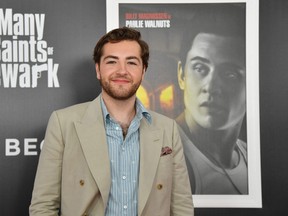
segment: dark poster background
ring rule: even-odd
[[[91,58],[94,44],[105,31],[105,0],[63,1],[25,0],[2,0],[0,8],[12,8],[14,13],[45,13],[44,39],[49,47],[55,48],[52,57],[54,62],[59,64],[58,75],[60,88],[48,88],[44,77],[40,79],[37,88],[4,88],[0,85],[0,169],[1,173],[0,182],[0,215],[19,216],[28,216],[28,206],[30,202],[31,194],[37,163],[40,143],[43,139],[47,121],[53,110],[76,103],[92,99],[99,93],[100,89],[94,73],[94,66]],[[288,65],[288,3],[284,0],[260,0],[260,106],[261,152],[263,207],[262,209],[197,208],[194,214],[198,216],[268,216],[285,215],[286,209],[288,182],[287,166],[288,162],[287,128],[288,116],[288,75],[287,71]],[[6,156],[5,140],[9,138],[19,140],[20,153],[15,156]],[[35,145],[36,149],[30,149],[30,153],[37,151],[37,155],[24,155],[24,139],[33,138],[31,146]]]

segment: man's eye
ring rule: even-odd
[[[137,63],[135,62],[128,62],[128,64],[133,65],[137,65]]]
[[[107,61],[106,64],[115,64],[117,62],[115,61]]]
[[[223,74],[224,78],[231,80],[237,80],[241,78],[241,76],[239,72],[231,70],[226,70],[228,71],[224,71]]]
[[[203,75],[206,75],[208,73],[209,69],[207,66],[199,63],[197,63],[193,65],[193,69],[194,71]]]

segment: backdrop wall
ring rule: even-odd
[[[0,69],[0,96],[1,100],[0,107],[0,168],[1,172],[0,183],[0,215],[28,216],[28,210],[41,143],[44,137],[47,122],[52,110],[93,99],[100,91],[96,78],[92,56],[95,43],[106,30],[105,13],[105,1],[86,0],[80,1],[73,0],[69,1],[20,0],[3,0],[0,5],[1,35],[1,64],[5,65]],[[7,55],[15,53],[14,49],[21,43],[29,44],[28,48],[25,48],[25,56],[30,56],[28,60],[15,59],[9,60]],[[10,74],[10,79],[5,68],[12,65],[15,75]],[[32,67],[36,65],[43,67],[32,73]],[[6,47],[10,40],[12,52]],[[12,27],[14,37],[9,35]],[[15,87],[9,83],[15,81]],[[43,29],[43,38],[40,30]],[[38,56],[34,57],[33,52]],[[41,69],[45,69],[39,73]]]
[[[93,48],[100,36],[106,32],[106,5],[104,0],[60,1],[28,0],[2,0],[0,7],[0,68],[0,168],[1,172],[0,183],[0,215],[23,216],[28,215],[28,210],[40,149],[48,119],[52,111],[56,109],[92,99],[98,95],[100,91],[99,85],[96,79],[92,55]],[[283,215],[287,199],[287,184],[288,180],[287,167],[288,160],[286,156],[288,152],[287,139],[288,102],[287,97],[288,89],[287,80],[288,32],[287,28],[288,18],[288,3],[284,0],[260,0],[260,109],[262,188],[263,208],[258,209],[246,208],[237,209],[233,208],[196,208],[196,215],[200,216],[247,215],[260,216]],[[16,53],[17,46],[23,47],[23,55]]]

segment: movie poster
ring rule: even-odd
[[[163,114],[172,118],[179,124],[193,195],[195,207],[262,207],[261,197],[260,144],[259,122],[258,51],[258,1],[160,1],[152,1],[107,0],[107,31],[117,27],[131,27],[140,31],[144,40],[148,42],[150,49],[150,58],[144,81],[138,90],[137,95],[147,108]],[[226,139],[229,133],[230,139]],[[227,135],[224,139],[223,133]]]

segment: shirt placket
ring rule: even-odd
[[[121,161],[120,166],[121,171],[119,172],[121,173],[120,177],[121,193],[122,201],[121,205],[122,207],[122,211],[123,215],[128,215],[129,209],[130,207],[128,203],[129,192],[128,189],[129,181],[128,162],[129,152],[127,148],[129,148],[128,147],[125,140],[121,143],[120,156],[121,154],[120,161]],[[123,140],[123,138],[121,139]]]

